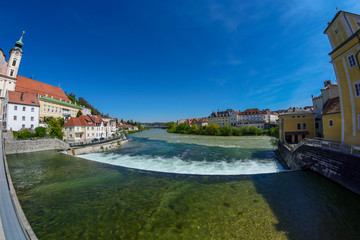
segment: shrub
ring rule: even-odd
[[[35,130],[35,136],[38,137],[44,137],[46,134],[46,128],[44,127],[37,127],[33,130]]]
[[[14,139],[17,139],[18,138],[18,134],[20,134],[16,131],[13,131],[13,135]]]
[[[32,134],[31,133],[29,130],[24,130],[20,132],[18,136],[20,139],[26,139],[30,138]]]

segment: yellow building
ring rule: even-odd
[[[68,120],[64,125],[63,130],[63,140],[69,142],[88,142],[95,138],[96,138],[96,134],[97,130],[96,124],[89,116],[85,115],[81,115],[80,117],[73,117]]]
[[[40,108],[40,121],[44,121],[46,118],[50,117],[59,118],[63,118],[66,120],[72,117],[76,117],[78,111],[82,109],[80,106],[64,101],[61,101],[57,99],[46,97],[41,97],[39,98]]]
[[[290,108],[284,113],[279,116],[279,138],[281,142],[285,142],[293,144],[297,143],[304,138],[314,138],[315,134],[315,113],[311,110],[307,110],[300,108]]]
[[[335,98],[329,99],[325,104],[324,109],[322,113],[322,118],[323,134],[325,139],[335,140],[337,141],[341,141],[341,116],[340,101],[339,96]]]
[[[339,91],[341,115],[341,135],[340,140],[345,143],[352,145],[360,145],[360,69],[359,62],[360,58],[359,54],[360,50],[360,15],[349,13],[350,12],[339,11],[328,25],[324,32],[328,36],[332,49],[332,50],[329,54],[331,57],[338,85]]]

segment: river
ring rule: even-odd
[[[309,171],[286,172],[276,160],[268,137],[221,137],[169,134],[162,130],[151,130],[131,135],[133,141],[114,151],[104,153],[90,154],[75,157],[51,151],[7,156],[13,182],[25,214],[39,239],[358,239],[360,235],[358,224],[360,213],[360,197],[325,178]]]

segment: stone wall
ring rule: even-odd
[[[8,154],[24,153],[41,151],[52,150],[65,150],[70,149],[69,144],[64,142],[61,140],[54,138],[50,138],[48,139],[28,140],[14,141],[10,141],[5,139],[5,153]]]
[[[310,146],[305,144],[294,151],[292,151],[283,145],[279,147],[280,155],[291,169],[296,169],[300,168],[309,169],[318,173],[340,184],[350,190],[360,195],[360,156],[327,148]]]
[[[102,152],[110,150],[113,150],[120,147],[124,144],[132,140],[130,139],[126,139],[124,140],[118,139],[110,142],[102,143],[81,147],[75,147],[70,150],[67,150],[67,153],[73,155],[78,155],[91,153]]]

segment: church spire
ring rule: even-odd
[[[25,33],[25,32],[24,30],[20,38],[15,44],[15,48],[21,49],[24,44],[23,44],[22,40]]]

